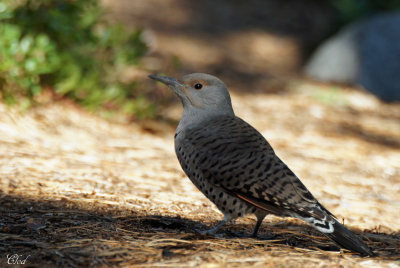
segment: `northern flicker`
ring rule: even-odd
[[[363,255],[374,255],[369,247],[357,236],[337,221],[334,215],[321,205],[298,178],[274,152],[273,148],[257,130],[234,114],[228,89],[221,80],[211,75],[200,73],[193,73],[185,76],[179,80],[165,76],[151,75],[150,78],[164,83],[176,93],[182,102],[184,108],[183,113],[175,134],[175,151],[183,170],[196,187],[210,200],[217,206],[224,216],[223,220],[207,232],[214,233],[227,222],[242,216],[253,213],[258,218],[252,236],[256,236],[261,223],[267,214],[294,217],[304,220],[342,247],[359,253]]]

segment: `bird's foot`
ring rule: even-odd
[[[242,238],[252,238],[260,240],[272,240],[276,238],[278,236],[274,235],[260,236],[260,235],[252,233],[252,234],[245,233],[239,232],[239,233],[237,232],[227,231],[228,234],[235,237]]]
[[[218,237],[218,235],[216,235],[217,231],[228,222],[232,219],[231,218],[229,215],[225,215],[223,220],[219,222],[216,226],[210,229],[206,230],[194,230],[198,233],[203,234],[209,234],[214,235]]]
[[[211,234],[215,234],[216,232],[217,231],[213,230],[214,228],[210,229],[204,230],[195,229],[195,232],[203,235]]]
[[[217,234],[217,231],[219,231],[214,229],[216,228],[211,228],[213,229],[203,230],[195,229],[195,232],[202,235],[212,235],[212,236],[220,238],[223,237],[223,234]]]
[[[267,241],[269,240],[273,240],[277,239],[278,236],[274,235],[270,235],[262,236],[256,235],[258,236],[253,237],[259,240],[263,240]]]

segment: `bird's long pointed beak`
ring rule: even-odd
[[[180,98],[183,103],[184,107],[187,102],[191,102],[187,95],[186,94],[185,89],[185,85],[180,82],[176,79],[171,77],[166,76],[154,75],[149,75],[149,78],[161,82],[166,85],[174,91],[176,95]]]
[[[176,89],[183,85],[177,80],[174,78],[166,76],[154,75],[149,75],[149,79],[150,78],[157,81],[161,82],[166,85],[174,89]]]

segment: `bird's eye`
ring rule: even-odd
[[[198,90],[202,88],[204,86],[202,84],[198,83],[197,82],[194,86],[194,88]]]

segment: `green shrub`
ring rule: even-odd
[[[137,89],[134,82],[124,82],[121,76],[122,70],[132,65],[137,65],[147,49],[145,44],[141,39],[141,30],[129,33],[122,25],[108,23],[103,18],[104,12],[96,0],[28,0],[22,1],[4,0],[0,4],[0,91],[2,99],[8,103],[15,103],[20,102],[30,105],[35,103],[35,97],[46,88],[53,90],[58,96],[71,98],[86,107],[93,110],[100,108],[119,111],[142,118],[153,115],[153,107]]]
[[[388,0],[384,1],[380,0],[329,0],[329,2],[339,10],[341,23],[345,24],[350,22],[373,14],[379,12],[391,11],[393,10],[400,9],[400,0]]]

